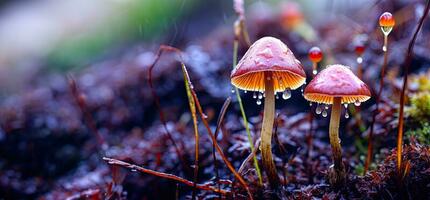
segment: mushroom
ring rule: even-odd
[[[353,73],[347,66],[337,64],[328,66],[318,74],[315,77],[307,86],[305,89],[304,94],[305,99],[312,102],[327,104],[332,104],[332,108],[330,120],[329,133],[330,142],[333,154],[334,167],[329,173],[329,182],[334,186],[338,186],[343,183],[344,183],[346,176],[345,168],[342,162],[341,153],[341,148],[339,136],[339,125],[340,121],[341,105],[352,103],[358,105],[362,102],[366,101],[370,98],[371,94],[368,86],[357,77]]]
[[[271,147],[272,131],[274,123],[275,109],[275,92],[284,92],[283,98],[287,100],[290,96],[290,89],[296,89],[305,83],[306,77],[305,73],[301,64],[295,57],[290,49],[280,40],[272,37],[263,37],[254,43],[248,50],[231,73],[231,83],[239,89],[257,92],[262,92],[265,96],[263,122],[261,132],[261,144],[260,148],[262,153],[262,161],[263,167],[268,177],[269,182],[272,188],[277,188],[280,182],[272,156]],[[258,102],[263,95],[259,94]]]

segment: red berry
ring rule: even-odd
[[[323,55],[321,49],[318,47],[312,47],[309,51],[308,56],[311,61],[317,63],[321,61],[323,57]]]

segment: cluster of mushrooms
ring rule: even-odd
[[[288,94],[290,90],[297,89],[306,83],[306,74],[299,60],[296,59],[292,51],[281,41],[273,37],[263,37],[254,43],[248,50],[231,73],[231,83],[236,87],[243,90],[264,93],[264,112],[261,133],[261,153],[263,168],[266,174],[271,187],[277,190],[281,184],[272,156],[271,145],[272,133],[274,124],[275,110],[275,96],[277,92],[283,92]],[[371,94],[367,85],[362,81],[346,66],[338,64],[329,65],[323,70],[317,74],[315,63],[313,70],[313,78],[304,90],[304,98],[309,101],[328,105],[332,105],[329,130],[329,135],[334,165],[329,171],[329,182],[333,185],[339,185],[345,183],[346,177],[345,167],[342,162],[339,135],[339,127],[342,104],[359,103],[366,101],[370,98]],[[317,51],[315,55],[317,62],[321,59]]]

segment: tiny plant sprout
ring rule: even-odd
[[[280,185],[280,181],[272,158],[271,143],[275,112],[275,92],[283,92],[289,99],[290,89],[296,89],[305,83],[306,76],[301,64],[295,57],[290,49],[280,40],[272,37],[264,37],[255,42],[249,49],[233,70],[231,74],[231,82],[238,88],[244,90],[264,92],[265,96],[264,103],[264,111],[261,135],[261,144],[260,148],[262,153],[262,163],[270,184],[272,188],[277,189]],[[260,92],[258,100],[260,99]]]
[[[316,75],[318,71],[317,66],[318,63],[322,60],[323,56],[321,49],[318,47],[315,46],[311,48],[308,53],[308,56],[311,61],[313,65],[312,72],[313,76],[315,76]]]
[[[346,179],[346,175],[345,168],[342,162],[339,134],[340,114],[341,114],[342,104],[347,104],[357,102],[355,101],[362,102],[366,101],[370,98],[371,94],[368,86],[357,77],[353,73],[348,67],[338,64],[326,66],[326,69],[322,70],[307,86],[305,90],[304,96],[306,100],[314,102],[332,105],[329,130],[329,136],[333,154],[334,167],[329,172],[329,182],[335,187],[342,185]]]

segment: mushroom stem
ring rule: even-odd
[[[340,121],[341,105],[341,97],[334,97],[333,102],[330,121],[329,132],[330,143],[332,148],[333,155],[334,169],[334,173],[330,181],[333,185],[338,185],[342,183],[345,177],[344,165],[343,165],[342,161],[341,152],[341,148],[339,136],[339,125]]]
[[[271,145],[272,133],[274,122],[275,108],[274,87],[274,83],[272,75],[270,72],[266,72],[264,77],[265,83],[265,99],[263,120],[261,132],[261,147],[263,167],[268,177],[269,182],[272,188],[275,189],[280,185],[280,181],[277,172],[272,156]]]

